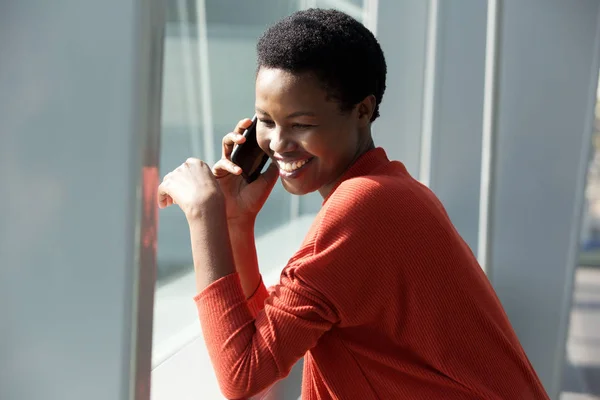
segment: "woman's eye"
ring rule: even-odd
[[[299,129],[305,129],[313,127],[313,125],[301,124],[293,124],[293,127]]]
[[[275,125],[273,121],[267,120],[260,120],[261,123],[265,126],[269,128],[274,127],[274,125]]]

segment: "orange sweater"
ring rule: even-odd
[[[245,299],[237,274],[229,275],[211,284],[195,298],[206,343],[223,393],[229,398],[242,398],[256,394],[287,375],[297,360],[305,356],[302,390],[302,399],[508,399],[512,400],[548,399],[509,322],[498,299],[472,253],[451,223],[443,207],[431,191],[413,179],[400,162],[390,162],[379,147],[363,155],[350,169],[325,201],[301,247],[282,272],[279,284],[268,290],[262,285],[250,299]]]

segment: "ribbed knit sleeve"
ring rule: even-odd
[[[321,335],[337,322],[337,317],[318,293],[293,277],[282,275],[281,281],[264,303],[264,309],[254,318],[250,305],[255,300],[248,302],[244,297],[238,274],[232,274],[221,279],[208,286],[195,298],[204,337],[222,393],[228,398],[235,399],[248,397],[258,393],[289,373],[290,369],[310,348],[314,347]],[[263,297],[266,289],[260,289]]]
[[[264,307],[264,301],[269,297],[269,293],[263,282],[262,277],[260,283],[258,287],[251,297],[247,299],[248,306],[254,318]]]

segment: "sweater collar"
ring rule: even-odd
[[[359,157],[346,171],[324,200],[322,204],[324,204],[336,190],[343,181],[360,176],[368,175],[377,168],[390,162],[384,149],[380,147],[377,147],[366,152]]]

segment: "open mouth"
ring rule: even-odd
[[[279,170],[280,176],[288,178],[295,177],[311,162],[314,157],[305,159],[291,162],[287,162],[280,160],[276,160]]]

